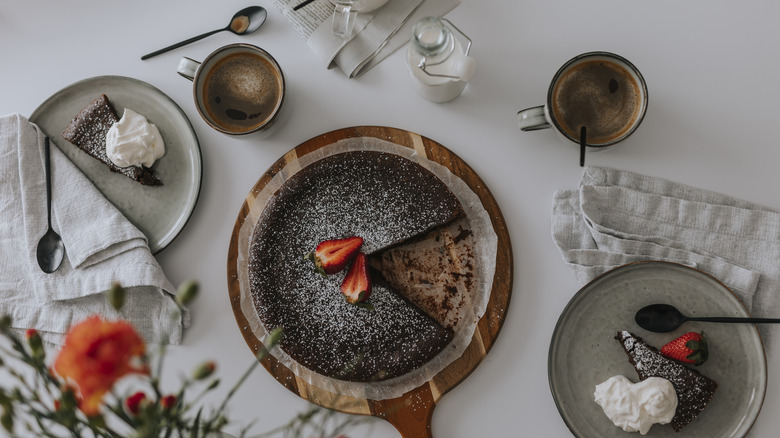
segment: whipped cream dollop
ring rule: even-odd
[[[153,124],[149,123],[145,117],[129,109],[125,109],[122,118],[117,122],[113,124],[106,135],[106,152],[109,159],[116,165],[120,167],[139,166],[151,167],[154,162],[165,154],[165,148],[163,140],[157,127]]]
[[[673,385],[669,380],[658,377],[651,377],[635,384],[622,375],[617,375],[596,386],[594,394],[595,400],[602,408],[609,419],[617,426],[628,432],[639,432],[643,435],[647,434],[653,424],[668,424],[674,416],[678,405],[678,400]]]

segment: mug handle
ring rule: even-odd
[[[522,110],[517,113],[518,123],[522,131],[532,131],[550,128],[551,126],[545,117],[544,106],[537,106]]]
[[[357,15],[357,11],[354,6],[354,1],[348,1],[337,0],[335,6],[333,17],[333,32],[335,36],[345,39],[350,37],[353,31],[355,20]]]
[[[201,63],[190,58],[186,57],[182,57],[179,62],[177,68],[177,73],[183,77],[193,82],[197,70],[201,64]]]

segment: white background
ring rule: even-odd
[[[473,167],[496,197],[509,228],[514,256],[514,289],[506,322],[494,348],[471,376],[442,399],[432,417],[435,437],[461,438],[479,436],[565,437],[570,434],[557,412],[547,384],[547,355],[550,337],[558,315],[578,287],[550,238],[551,201],[554,190],[576,187],[581,174],[576,146],[564,143],[550,131],[523,133],[516,127],[516,111],[543,103],[551,76],[566,60],[585,51],[604,50],[624,55],[641,70],[649,86],[649,113],[636,133],[616,149],[587,156],[587,164],[619,168],[662,177],[735,196],[780,210],[780,151],[778,147],[780,47],[780,3],[767,0],[743,2],[715,0],[465,1],[447,17],[472,38],[477,73],[461,97],[447,104],[432,104],[414,93],[401,50],[358,79],[348,80],[339,70],[325,70],[269,0],[255,0],[270,11],[266,24],[258,32],[242,38],[226,32],[143,62],[139,56],[175,42],[226,25],[234,12],[251,4],[249,0],[19,1],[1,0],[0,11],[0,115],[17,112],[27,116],[50,95],[78,80],[101,75],[123,75],[149,82],[179,103],[193,124],[202,146],[204,177],[199,202],[186,229],[158,258],[174,285],[194,278],[202,283],[202,294],[193,307],[193,322],[181,347],[172,348],[165,379],[174,387],[176,377],[204,359],[217,359],[224,382],[221,395],[253,359],[233,318],[228,298],[226,275],[227,251],[233,225],[246,194],[266,169],[289,149],[318,134],[352,125],[383,125],[414,131],[447,146]],[[256,44],[268,50],[282,64],[288,87],[282,117],[270,132],[236,139],[219,134],[202,122],[193,104],[190,83],[174,72],[181,55],[201,59],[221,45],[241,41]],[[239,425],[257,419],[256,432],[281,424],[306,405],[260,368],[239,392],[230,412]],[[775,437],[780,426],[780,383],[778,362],[770,357],[768,396],[752,436]],[[398,437],[391,425],[378,420],[352,436]]]

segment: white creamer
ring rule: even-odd
[[[420,20],[414,25],[411,42],[407,50],[407,67],[414,80],[415,87],[419,94],[431,101],[439,103],[450,101],[460,95],[475,72],[475,60],[468,55],[471,43],[467,36],[461,32],[448,20],[437,17],[427,17]],[[463,35],[468,42],[466,49],[453,35],[449,27],[445,25],[445,21]]]
[[[106,135],[106,153],[109,159],[116,165],[120,167],[139,166],[151,167],[154,162],[165,154],[165,148],[163,140],[157,127],[153,124],[149,123],[145,117],[129,109],[125,109],[122,118],[117,122],[113,124]]]

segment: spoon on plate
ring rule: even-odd
[[[265,21],[267,17],[267,10],[260,6],[251,6],[238,11],[231,19],[230,23],[224,28],[217,29],[191,38],[142,56],[141,59],[145,60],[152,57],[183,46],[194,42],[219,32],[225,31],[229,31],[237,35],[243,35],[251,33],[257,30]]]
[[[53,230],[51,220],[51,177],[50,154],[50,142],[47,135],[44,139],[45,171],[46,190],[47,198],[48,230],[39,241],[36,252],[37,260],[42,271],[48,274],[57,270],[62,262],[65,250],[63,242],[60,236]]]
[[[687,321],[727,323],[780,323],[780,319],[776,318],[756,318],[734,317],[691,317],[683,315],[679,310],[672,306],[667,304],[652,304],[641,309],[636,313],[635,318],[636,323],[642,328],[652,332],[661,333],[671,332]]]

